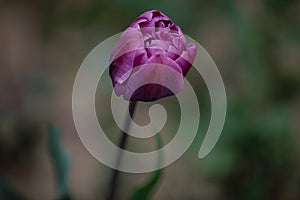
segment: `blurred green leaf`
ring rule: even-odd
[[[26,198],[24,197],[12,188],[7,182],[0,178],[0,199],[3,200],[26,200]]]
[[[61,142],[61,133],[57,126],[51,123],[48,126],[48,130],[49,144],[48,142],[49,151],[52,161],[54,169],[56,176],[57,185],[58,189],[58,198],[56,199],[62,200],[66,200],[71,199],[70,196],[67,181],[67,177],[69,169],[69,163],[67,154],[64,149]]]
[[[150,179],[142,186],[137,188],[133,193],[130,199],[131,200],[147,200],[151,199],[151,197],[152,193],[160,178],[162,173],[162,169],[155,171]],[[159,134],[156,135],[158,149],[162,148],[162,142]],[[162,162],[162,156],[160,153],[158,160],[158,166],[160,166]]]

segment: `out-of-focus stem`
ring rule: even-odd
[[[116,193],[117,189],[120,172],[118,169],[121,163],[122,155],[122,151],[120,150],[118,153],[116,161],[115,169],[113,171],[109,189],[107,200],[115,200]],[[121,132],[121,137],[118,145],[120,149],[124,149],[126,148],[127,141],[128,139],[128,135],[126,132],[122,131]],[[134,117],[134,113],[137,103],[136,101],[130,101],[129,106],[129,112],[132,119]],[[128,131],[130,127],[130,122],[131,120],[129,116],[126,120],[125,125],[125,131]]]

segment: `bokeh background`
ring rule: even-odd
[[[74,126],[71,107],[71,99],[73,83],[78,69],[85,56],[99,43],[109,37],[124,30],[137,16],[147,10],[158,9],[165,13],[183,29],[184,33],[198,41],[209,53],[219,68],[224,80],[228,97],[228,109],[226,122],[223,133],[214,150],[203,160],[198,159],[197,154],[207,127],[210,114],[209,97],[201,76],[190,73],[187,77],[193,84],[199,95],[202,120],[197,138],[187,153],[176,162],[164,170],[151,199],[232,200],[296,200],[300,198],[300,92],[300,1],[294,0],[225,0],[217,1],[191,0],[156,0],[150,1],[124,0],[54,0],[36,1],[5,0],[0,2],[0,182],[0,199],[4,199],[3,191],[8,189],[29,199],[55,199],[62,188],[57,188],[58,177],[56,169],[61,170],[62,166],[57,162],[65,158],[55,159],[56,149],[67,153],[68,161],[67,176],[62,179],[73,199],[104,199],[107,192],[111,170],[97,161],[89,154],[80,141]],[[127,199],[135,188],[148,180],[151,174],[143,174],[137,175],[122,173],[117,195],[119,199]],[[170,97],[161,101],[169,106],[167,127],[163,130],[164,142],[168,142],[179,123],[177,115],[176,101]],[[117,141],[119,133],[107,110],[97,110],[111,140]],[[142,151],[155,149],[155,142],[137,141],[132,140],[127,148]],[[97,92],[100,105],[111,91],[110,79],[106,77],[103,81],[104,92]],[[61,131],[61,141],[49,137],[47,126],[51,122]],[[147,122],[147,105],[141,104],[137,121],[142,124]]]

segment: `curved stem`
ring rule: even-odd
[[[116,166],[114,170],[113,171],[108,194],[107,200],[115,200],[115,194],[116,194],[118,179],[119,181],[120,171],[116,169],[118,169],[121,163],[122,155],[123,150],[120,150],[118,153],[116,161]],[[121,138],[118,145],[120,149],[124,149],[126,148],[126,146],[128,139],[128,135],[126,132],[122,131],[121,132]],[[134,116],[134,114],[137,103],[136,101],[130,101],[129,106],[129,112],[132,119]],[[126,120],[125,125],[125,131],[128,131],[130,127],[130,122],[131,120],[129,116]]]

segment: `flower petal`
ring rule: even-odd
[[[172,95],[181,91],[183,87],[183,78],[180,67],[172,60],[170,58],[160,55],[155,55],[144,65],[137,67],[134,73],[133,72],[125,86],[124,95],[124,99],[128,100],[143,101],[152,101],[168,96]],[[164,85],[168,87],[164,87]],[[151,82],[151,84],[148,83]]]
[[[154,27],[157,25],[160,27],[163,25],[164,25],[163,27],[169,26],[170,23],[171,25],[171,20],[164,14],[158,10],[152,10],[148,11],[139,16],[130,26],[130,27],[137,28]],[[159,24],[155,23],[160,21],[162,21],[163,24],[157,23]],[[164,21],[166,22],[163,22]]]
[[[143,35],[141,32],[136,29],[130,27],[126,29],[120,37],[115,46],[112,52],[109,62],[111,63],[116,60],[121,56],[135,50],[144,48],[144,44]]]
[[[109,72],[113,82],[113,86],[115,86],[116,83],[122,84],[123,83],[128,79],[133,68],[133,65],[135,57],[135,51],[133,51],[121,56],[110,64]]]
[[[184,51],[180,57],[176,59],[176,63],[181,67],[184,77],[185,76],[191,67],[193,63],[197,53],[197,48],[195,44],[191,43],[187,45],[187,47],[186,51]]]

